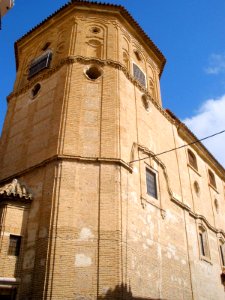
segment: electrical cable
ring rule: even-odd
[[[188,144],[183,145],[179,147],[173,148],[157,154],[147,156],[143,158],[137,159],[129,162],[129,164],[132,163],[139,161],[141,161],[151,157],[152,158],[159,156],[163,154],[171,152],[188,146],[198,143],[202,141],[213,137],[217,135],[221,134],[225,132],[225,130],[223,130],[221,131],[208,136],[201,139],[199,139]]]

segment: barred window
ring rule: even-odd
[[[189,149],[188,150],[188,157],[189,163],[194,169],[198,170],[197,161],[196,157],[193,152]]]
[[[147,194],[148,194],[156,199],[158,198],[157,193],[157,189],[156,174],[147,168],[146,169],[146,180],[147,190]]]
[[[50,62],[52,57],[52,51],[50,50],[48,50],[40,56],[33,60],[30,65],[29,70],[28,78],[30,79],[32,77],[38,73],[42,70],[49,67],[50,66]]]
[[[21,236],[14,235],[10,235],[9,242],[8,255],[14,256],[18,256],[20,251],[21,240]]]
[[[138,66],[134,63],[133,64],[133,74],[135,78],[142,86],[146,87],[146,80],[145,75]]]
[[[209,179],[209,183],[215,188],[216,188],[216,185],[215,176],[211,170],[208,170]]]

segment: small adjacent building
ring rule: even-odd
[[[189,129],[170,111],[163,108],[160,92],[160,78],[166,61],[162,53],[127,11],[121,6],[84,1],[70,1],[15,43],[17,74],[13,91],[8,97],[8,108],[0,143],[0,299],[65,299],[84,300],[105,299],[148,300],[153,299],[182,300],[225,300],[225,170],[220,164],[200,142],[194,143],[197,139]]]

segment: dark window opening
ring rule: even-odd
[[[220,246],[221,257],[222,265],[225,266],[225,244],[221,245]]]
[[[148,194],[156,199],[157,199],[157,189],[156,178],[156,174],[148,169],[146,167],[146,178],[147,190],[147,194]]]
[[[134,52],[136,57],[138,61],[141,61],[142,60],[140,55],[139,51],[135,50]]]
[[[146,87],[146,80],[145,75],[137,65],[133,63],[133,74],[136,80],[144,87]]]
[[[215,177],[212,171],[210,170],[208,170],[209,179],[209,183],[215,188],[216,188],[216,184]]]
[[[198,170],[197,161],[196,157],[192,151],[188,149],[188,157],[189,163],[191,166],[197,170]]]
[[[51,51],[47,51],[42,55],[32,61],[30,66],[29,68],[29,72],[28,77],[29,79],[38,73],[42,70],[49,67],[50,66],[50,62],[52,57],[52,53]]]
[[[97,67],[96,66],[92,66],[86,71],[86,75],[87,75],[89,79],[94,80],[98,79],[102,74],[101,70]]]
[[[40,91],[41,85],[38,83],[37,83],[32,90],[31,94],[32,92],[32,97],[35,97],[38,93]]]
[[[46,51],[50,45],[52,43],[48,42],[43,46],[42,51]]]
[[[200,239],[200,244],[201,252],[202,256],[206,256],[205,253],[204,240],[203,233],[199,233]]]
[[[8,255],[14,256],[18,256],[20,251],[21,240],[21,236],[14,235],[10,235],[9,242]]]

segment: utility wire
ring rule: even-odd
[[[213,137],[217,135],[221,134],[225,132],[225,130],[223,130],[221,131],[208,136],[201,139],[199,139],[195,141],[188,144],[182,145],[183,146],[173,148],[157,154],[147,156],[143,158],[138,159],[128,162],[131,163],[144,160],[151,157],[152,158],[159,156],[163,154],[171,152],[188,146],[198,143],[202,141]]]

